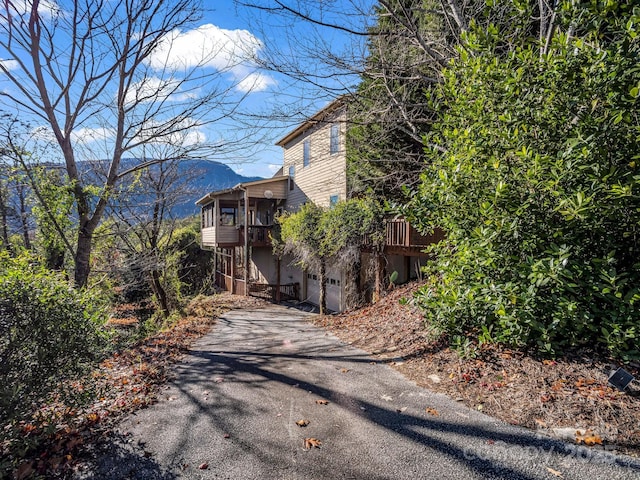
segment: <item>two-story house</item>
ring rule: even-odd
[[[265,293],[277,300],[289,298],[319,304],[320,287],[317,272],[303,271],[287,258],[279,259],[273,255],[269,234],[273,227],[274,217],[279,210],[295,211],[307,201],[328,208],[348,197],[345,142],[347,122],[346,105],[344,99],[337,99],[302,123],[275,144],[283,148],[283,167],[273,178],[236,185],[230,189],[209,193],[197,201],[202,210],[202,248],[216,251],[216,284],[231,292],[245,295]],[[419,274],[419,267],[426,259],[422,251],[426,245],[440,238],[438,233],[435,237],[423,238],[404,219],[388,219],[386,223],[387,235],[383,263],[386,273],[398,272],[398,283],[405,282]],[[340,265],[330,265],[328,270],[327,291],[327,308],[334,311],[345,309],[345,271]],[[372,261],[371,254],[364,251],[362,259],[363,273]],[[370,279],[362,278],[361,284],[371,283]]]

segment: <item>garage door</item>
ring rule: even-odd
[[[327,280],[326,291],[327,298],[326,303],[328,309],[337,312],[342,311],[342,288],[343,282],[340,273],[335,271],[334,269],[330,269]],[[307,273],[307,301],[315,305],[319,305],[320,291],[320,282],[317,274],[313,273]]]

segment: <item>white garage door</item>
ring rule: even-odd
[[[341,274],[330,268],[327,279],[326,292],[327,296],[326,303],[328,309],[337,312],[342,311],[342,289],[343,283]],[[313,273],[307,273],[307,301],[315,305],[319,305],[320,289],[320,282],[317,274]]]

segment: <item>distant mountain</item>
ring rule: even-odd
[[[219,162],[200,159],[182,160],[178,165],[179,175],[188,182],[190,193],[184,196],[184,199],[172,207],[173,216],[183,218],[200,213],[200,209],[195,205],[195,201],[210,192],[230,188],[240,183],[263,179],[257,176],[249,177],[237,174],[228,166]],[[6,207],[7,225],[11,234],[21,231],[22,225],[19,205],[20,203],[14,189],[9,189]],[[102,184],[108,162],[94,162],[83,161],[77,163],[82,175],[90,182],[94,177],[97,186]],[[139,163],[139,159],[125,158],[121,161],[123,169],[130,168]],[[31,209],[28,204],[25,211],[28,215],[29,229],[34,229],[33,219],[30,215]],[[49,168],[64,171],[64,164],[44,164]],[[153,200],[144,196],[137,200],[142,204],[152,204]],[[135,177],[124,177],[130,179]]]
[[[260,177],[255,176],[249,177],[237,174],[228,166],[219,162],[207,160],[184,160],[180,162],[180,169],[189,175],[196,174],[191,185],[196,193],[192,197],[176,206],[173,210],[174,214],[181,218],[199,213],[200,209],[195,205],[195,201],[202,197],[209,192],[230,188],[240,183],[264,179]]]

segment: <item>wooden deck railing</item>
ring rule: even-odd
[[[254,283],[250,283],[249,288],[249,293],[250,295],[262,298],[275,302],[277,298],[277,285]],[[298,293],[299,291],[299,283],[293,283],[289,284],[284,284],[280,285],[280,301],[293,300],[297,300],[299,297]]]
[[[385,222],[385,247],[392,247],[410,248],[415,247],[424,247],[437,242],[444,238],[444,232],[438,229],[431,235],[421,235],[406,219],[387,219]],[[364,240],[365,245],[371,243],[367,237]]]
[[[271,240],[270,233],[273,227],[272,226],[254,225],[249,225],[248,230],[249,240],[249,244],[253,246],[271,246]]]

